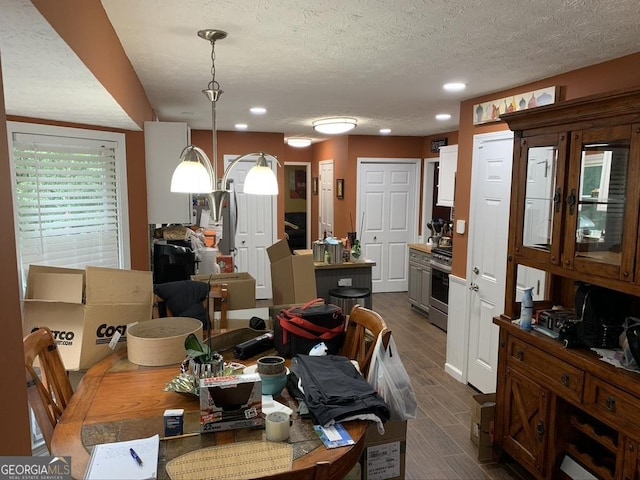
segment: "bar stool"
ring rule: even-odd
[[[372,304],[371,291],[369,288],[355,287],[339,287],[334,289],[329,290],[330,303],[340,306],[344,314],[348,315],[352,308],[357,304],[363,305],[367,308],[372,309]]]

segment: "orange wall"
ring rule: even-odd
[[[153,110],[144,90],[99,0],[57,0],[53,2],[46,0],[32,0],[33,4],[89,69],[133,120],[142,130],[144,121],[153,120]]]
[[[3,227],[0,231],[0,247],[2,254],[0,281],[0,290],[2,294],[2,311],[1,320],[3,333],[0,337],[0,363],[3,369],[1,377],[4,394],[0,395],[0,411],[2,411],[2,431],[6,433],[0,436],[0,455],[29,456],[31,452],[26,386],[24,370],[20,368],[7,368],[7,366],[20,365],[24,363],[24,357],[22,343],[22,328],[15,236],[12,193],[12,178],[10,166],[7,134],[0,134],[0,205],[5,207],[0,209],[0,223]],[[0,67],[0,131],[6,132],[6,121],[1,64]]]
[[[485,126],[473,126],[473,105],[482,102],[526,92],[540,88],[551,86],[561,86],[561,99],[568,100],[584,96],[640,86],[640,53],[638,53],[600,64],[573,71],[508,90],[468,100],[461,103],[460,116],[458,163],[456,182],[455,213],[456,219],[463,219],[469,222],[471,177],[473,146],[473,136],[477,134],[504,130],[508,128],[504,123],[493,124]],[[466,278],[467,244],[467,234],[463,235],[455,234],[452,273],[458,277]]]

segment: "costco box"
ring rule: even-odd
[[[109,345],[116,331],[121,335],[114,349],[125,347],[127,324],[151,319],[153,296],[152,273],[138,271],[92,267],[88,267],[84,270],[31,265],[29,270],[26,295],[24,300],[23,329],[25,334],[41,326],[47,327],[54,333],[66,370],[87,370],[100,360],[113,352]]]
[[[488,461],[492,460],[493,454],[493,443],[494,423],[496,403],[496,393],[490,394],[481,394],[472,396],[470,438],[473,443],[478,446],[478,461]]]
[[[378,433],[376,424],[371,423],[368,427],[365,439],[365,445],[361,463],[362,476],[363,480],[383,480],[387,479],[400,480],[405,478],[406,446],[407,420],[403,421],[390,421],[384,424],[385,430],[384,436]]]
[[[191,280],[214,284],[226,284],[228,293],[228,310],[238,310],[255,308],[256,304],[256,281],[248,272],[236,272],[234,273],[226,273],[206,275],[195,275],[191,276]]]
[[[305,303],[318,297],[317,293],[314,262],[312,255],[292,255],[286,240],[281,240],[266,249],[271,263],[272,295],[274,305],[300,303]]]
[[[205,378],[200,380],[201,433],[215,432],[234,429],[264,426],[264,419],[262,415],[262,391],[261,378],[258,373],[242,375]]]

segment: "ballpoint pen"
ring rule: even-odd
[[[135,449],[131,448],[129,449],[131,455],[139,465],[140,466],[144,465],[143,464],[142,460],[134,450]]]

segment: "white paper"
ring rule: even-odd
[[[100,444],[94,447],[84,480],[107,480],[118,479],[139,480],[156,479],[159,453],[159,434],[148,438],[129,441]],[[142,461],[142,465],[139,465],[129,452],[132,447]]]

